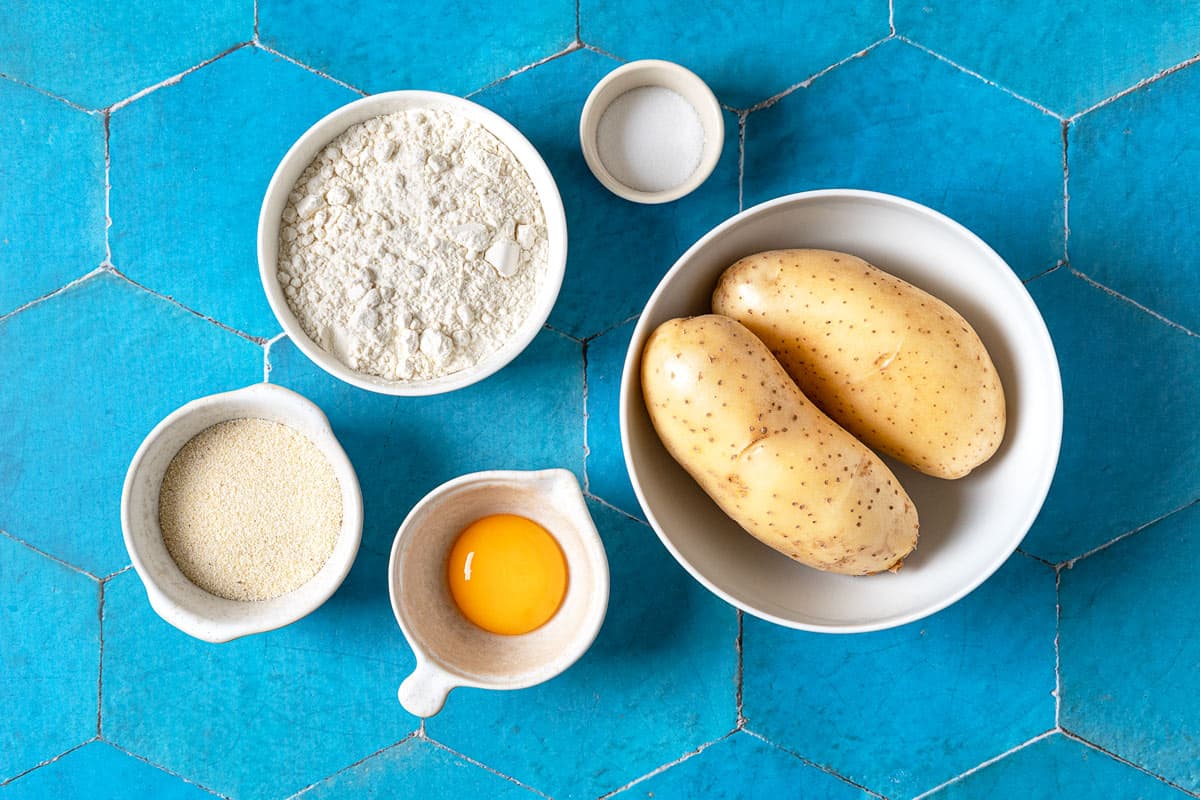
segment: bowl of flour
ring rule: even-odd
[[[484,379],[512,361],[537,335],[556,301],[565,269],[567,241],[565,215],[555,180],[537,151],[515,127],[488,109],[458,97],[429,91],[397,91],[366,97],[335,110],[311,127],[285,154],[268,187],[258,220],[259,273],[270,305],[284,331],[308,358],[335,377],[366,390],[395,395],[430,395],[455,390]]]

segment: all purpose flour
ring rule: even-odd
[[[509,149],[479,124],[448,111],[425,109],[390,113],[351,127],[322,150],[296,182],[282,216],[277,277],[302,328],[317,344],[354,370],[392,380],[429,379],[470,367],[502,347],[528,317],[547,266],[547,243],[544,214],[531,179]]]

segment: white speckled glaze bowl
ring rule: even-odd
[[[949,606],[986,580],[1015,550],[1038,514],[1055,472],[1062,431],[1062,391],[1057,359],[1043,319],[1020,280],[992,249],[960,224],[928,208],[895,196],[857,190],[824,190],[789,195],[752,207],[714,228],[679,258],[650,298],[633,333],[624,368],[620,395],[621,433],[627,467],[640,504],[667,549],[700,582],[723,599],[753,615],[778,624],[811,631],[845,633],[883,629],[915,621]],[[804,567],[753,538],[727,517],[670,456],[653,430],[643,402],[639,372],[641,350],[653,328],[670,318],[709,313],[712,291],[721,272],[741,257],[765,250],[800,247],[833,249],[854,254],[944,300],[962,314],[977,331],[993,359],[1004,386],[1008,415],[1007,435],[993,459],[955,482],[926,476],[885,458],[915,503],[920,517],[920,541],[900,572],[855,578]]]
[[[363,518],[361,493],[356,474],[320,408],[302,396],[280,386],[262,383],[234,391],[202,397],[189,402],[163,419],[142,442],[128,469],[122,494],[121,517],[124,539],[133,566],[144,585],[152,608],[165,621],[195,638],[216,643],[275,629],[296,621],[317,609],[336,591],[351,568],[359,548]],[[257,418],[279,422],[307,436],[328,459],[341,486],[343,511],[342,526],[330,558],[314,577],[298,588],[273,599],[249,602],[220,598],[196,586],[180,571],[164,544],[158,520],[159,488],[168,465],[185,443],[205,429],[222,422],[242,418]]]
[[[429,717],[439,712],[452,688],[461,687],[507,690],[525,688],[549,680],[564,671],[587,651],[599,632],[608,608],[609,574],[606,553],[574,474],[562,468],[537,471],[488,471],[462,475],[435,488],[414,507],[398,530],[391,552],[388,579],[394,614],[416,657],[416,669],[399,687],[398,698],[405,709],[416,716]],[[568,591],[557,613],[545,625],[523,635],[498,635],[473,625],[458,611],[447,584],[446,566],[452,544],[466,527],[482,517],[503,512],[531,519],[555,536],[567,561]]]
[[[537,150],[514,126],[495,113],[471,101],[451,95],[429,91],[403,90],[371,95],[334,110],[310,127],[284,155],[267,188],[259,215],[257,249],[260,278],[270,306],[283,331],[309,359],[326,372],[347,383],[377,393],[406,396],[434,395],[462,388],[489,377],[517,357],[541,330],[557,299],[565,272],[567,253],[567,227],[565,213],[556,182]],[[295,182],[321,150],[350,127],[377,116],[415,108],[439,109],[455,113],[483,126],[508,148],[527,171],[543,207],[548,239],[547,266],[531,311],[514,336],[501,348],[471,368],[427,380],[393,381],[352,370],[307,336],[293,314],[276,277],[281,216]]]

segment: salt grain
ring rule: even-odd
[[[169,463],[159,491],[159,522],[167,550],[185,576],[199,587],[215,595],[238,601],[267,600],[297,588],[312,578],[331,556],[342,525],[341,487],[330,463],[310,439],[285,425],[263,419],[239,419],[216,424],[189,440]]]
[[[685,182],[698,169],[705,141],[703,125],[695,108],[680,94],[664,87],[646,86],[633,89],[617,97],[604,112],[597,126],[596,143],[600,158],[606,170],[619,182],[637,191],[656,192],[671,189]]]

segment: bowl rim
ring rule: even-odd
[[[195,398],[166,415],[143,439],[128,467],[122,489],[120,513],[123,539],[132,567],[142,582],[152,608],[162,619],[190,636],[213,643],[220,643],[286,626],[310,614],[324,604],[341,586],[356,560],[362,537],[363,513],[361,489],[354,467],[323,412],[314,402],[296,392],[280,385],[263,382],[236,389]],[[173,426],[202,408],[264,394],[272,397],[270,403],[295,406],[323,426],[327,434],[322,442],[313,442],[331,463],[343,495],[343,519],[333,551],[321,570],[301,586],[272,600],[286,597],[312,585],[331,564],[335,567],[322,578],[323,586],[285,610],[267,607],[256,601],[238,601],[211,595],[218,603],[239,603],[247,612],[234,619],[217,619],[194,607],[178,603],[161,587],[160,574],[147,564],[134,533],[132,499],[134,488],[145,458]],[[341,561],[333,561],[339,547],[345,548]]]
[[[269,305],[284,334],[319,368],[341,381],[375,393],[396,396],[428,396],[449,392],[480,382],[506,366],[526,349],[544,326],[558,298],[566,271],[568,236],[565,210],[555,177],[534,145],[511,123],[492,110],[463,97],[429,90],[396,90],[369,95],[337,107],[309,126],[280,159],[266,188],[259,210],[256,238],[256,253],[260,280]],[[533,182],[543,209],[550,246],[547,259],[547,272],[540,284],[532,311],[506,345],[472,367],[435,378],[419,381],[390,381],[353,370],[317,345],[303,330],[293,314],[276,277],[278,259],[267,261],[266,252],[277,238],[281,220],[270,212],[270,206],[282,195],[285,204],[295,180],[313,158],[302,154],[314,145],[318,150],[358,122],[349,119],[370,111],[374,113],[360,120],[422,105],[456,112],[483,126],[511,151]],[[347,120],[332,136],[323,131],[342,119]],[[285,176],[295,170],[295,174],[289,182]],[[555,248],[555,240],[561,240],[561,247]]]
[[[647,520],[672,557],[709,591],[748,614],[784,627],[821,633],[849,634],[883,630],[908,624],[935,614],[960,600],[993,575],[1017,549],[1040,512],[1054,476],[1061,448],[1063,413],[1061,373],[1051,337],[1040,312],[1021,280],[991,246],[959,222],[931,208],[903,197],[876,191],[845,188],[827,188],[788,194],[765,201],[733,215],[706,233],[682,254],[665,274],[644,306],[632,333],[622,370],[619,398],[619,423],[624,460],[635,495]],[[636,402],[640,402],[640,364],[641,348],[649,333],[646,309],[656,304],[676,275],[685,269],[693,255],[732,228],[749,219],[792,203],[845,198],[863,200],[894,206],[925,217],[964,238],[978,249],[982,257],[997,267],[1002,279],[1013,288],[1030,321],[1036,326],[1035,334],[1047,363],[1053,366],[1052,374],[1044,376],[1053,405],[1047,409],[1054,432],[1030,497],[1036,497],[1021,524],[1014,527],[1014,533],[985,567],[958,589],[913,611],[862,623],[815,623],[792,620],[752,607],[729,594],[704,575],[682,555],[665,532],[651,509],[638,479],[630,442],[628,416],[635,384],[639,389]]]

